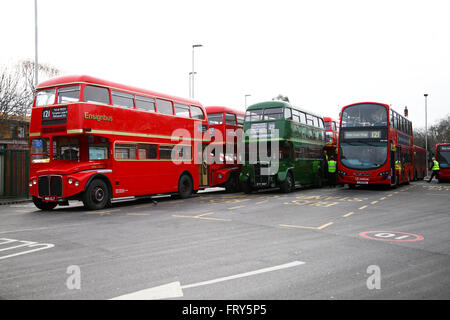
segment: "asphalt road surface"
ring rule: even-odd
[[[191,299],[195,300],[224,299],[252,300],[269,299],[282,300],[305,299],[450,299],[450,184],[433,183],[415,182],[395,189],[383,188],[343,188],[299,189],[287,195],[274,190],[247,195],[242,193],[228,194],[223,191],[203,192],[185,200],[160,197],[155,205],[150,199],[115,201],[110,209],[87,212],[79,202],[47,212],[40,211],[31,203],[0,206],[0,299]]]

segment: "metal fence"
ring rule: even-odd
[[[28,197],[28,176],[29,178],[28,163],[29,155],[28,150],[22,150],[0,149],[0,197],[9,198]]]

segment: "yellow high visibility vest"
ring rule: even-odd
[[[335,173],[336,171],[336,161],[334,160],[329,160],[328,163],[328,171],[331,173]]]
[[[434,160],[433,163],[432,171],[435,171],[440,170],[438,161]]]
[[[396,160],[395,163],[395,169],[397,170],[401,170],[401,161],[400,160]]]

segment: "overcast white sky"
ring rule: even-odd
[[[425,0],[421,1],[382,0],[370,1],[327,0],[321,1],[253,0],[154,0],[38,0],[39,61],[60,68],[66,74],[86,74],[125,84],[183,97],[189,97],[189,73],[192,68],[192,44],[203,44],[202,48],[195,48],[195,98],[205,105],[223,105],[244,110],[244,94],[250,94],[247,105],[271,99],[279,94],[287,95],[292,103],[337,119],[341,107],[354,102],[373,101],[391,104],[399,113],[407,106],[414,127],[425,127],[424,93],[428,93],[428,126],[450,113],[450,1]],[[34,0],[0,0],[0,65],[13,64],[22,59],[34,59]]]

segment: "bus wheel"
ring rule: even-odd
[[[285,181],[282,182],[280,186],[281,191],[284,193],[288,193],[292,191],[293,191],[294,185],[295,187],[294,180],[291,173],[289,172],[286,177]]]
[[[32,198],[33,202],[38,209],[45,211],[49,211],[54,209],[57,205],[57,203],[53,202],[43,202],[41,199],[34,196]]]
[[[180,177],[178,186],[179,196],[183,199],[190,197],[193,192],[193,184],[191,178],[186,174],[185,174]]]
[[[99,179],[96,179],[91,182],[86,190],[83,195],[83,202],[85,207],[90,210],[94,210],[103,209],[110,201],[110,197],[108,188],[105,182]]]
[[[355,189],[356,185],[355,187],[355,184],[349,183],[348,186],[349,189]]]
[[[252,192],[252,186],[247,182],[242,182],[241,184],[241,188],[244,193],[249,194]]]
[[[239,190],[239,178],[237,174],[235,174],[231,173],[231,175],[225,186],[226,191],[230,193],[238,192]]]

